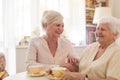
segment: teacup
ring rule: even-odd
[[[31,65],[30,67],[29,65],[28,72],[30,74],[41,74],[39,73],[43,72],[43,65]]]
[[[51,68],[58,67],[60,66],[58,65],[53,65],[47,64],[43,64],[44,67],[43,68],[44,71],[47,72],[51,71]]]
[[[53,77],[57,78],[61,78],[64,73],[66,69],[67,68],[61,67],[55,67],[51,69],[52,71],[52,73]]]

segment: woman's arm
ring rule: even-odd
[[[111,77],[107,77],[104,79],[93,76],[89,74],[88,76],[87,74],[88,80],[118,80],[116,79]]]
[[[28,67],[28,66],[33,64],[37,64],[36,60],[37,56],[37,48],[35,44],[36,40],[35,39],[31,39],[31,41],[27,52],[26,59],[26,67]]]
[[[86,74],[82,74],[78,72],[65,72],[63,76],[62,75],[62,80],[85,80]],[[108,77],[105,79],[98,78],[93,76],[89,74],[88,76],[87,74],[88,78],[87,76],[88,80],[117,80],[117,79],[110,77]]]
[[[84,80],[85,76],[84,74],[80,74],[79,72],[65,72],[63,76],[62,75],[62,80]]]
[[[67,68],[69,71],[74,72],[78,72],[79,70],[78,65],[73,64],[69,63],[64,63],[64,64],[60,66]]]

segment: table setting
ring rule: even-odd
[[[5,78],[2,80],[63,80],[61,78],[64,73],[67,69],[63,67],[61,67],[58,65],[33,65],[29,66],[29,68],[27,70],[27,71],[19,73],[16,74]]]

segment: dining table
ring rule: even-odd
[[[52,80],[50,79],[45,75],[37,76],[31,76],[26,73],[28,72],[20,72],[22,73],[18,73],[14,75],[9,76],[3,79],[4,80]],[[54,78],[54,80],[55,80],[55,79]]]

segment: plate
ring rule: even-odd
[[[28,71],[27,74],[29,76],[36,77],[45,75],[45,72],[43,71],[39,74],[30,74]]]
[[[62,78],[56,78],[51,75],[47,75],[47,78],[51,80],[62,80]]]

